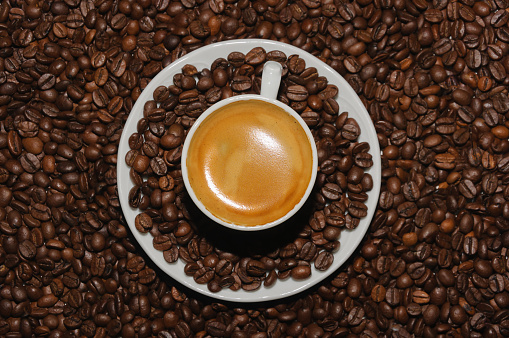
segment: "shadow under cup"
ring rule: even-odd
[[[217,223],[238,230],[259,230],[266,229],[286,221],[300,209],[307,199],[314,185],[317,172],[317,153],[314,139],[308,127],[299,115],[289,107],[278,101],[257,95],[240,95],[221,101],[212,106],[200,116],[187,135],[182,154],[182,172],[186,188],[192,200],[202,212]]]

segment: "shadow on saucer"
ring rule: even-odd
[[[222,251],[229,252],[241,256],[252,256],[250,257],[263,256],[272,253],[288,244],[293,242],[308,223],[313,211],[313,202],[310,198],[296,214],[286,221],[280,224],[268,229],[257,231],[241,231],[228,228],[211,220],[198,208],[187,195],[184,202],[192,218],[191,222],[195,225],[197,233],[208,241],[216,248]]]

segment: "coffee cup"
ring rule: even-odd
[[[186,137],[182,151],[181,164],[183,180],[188,193],[194,203],[204,214],[217,223],[233,229],[245,231],[261,230],[273,227],[288,220],[304,205],[312,190],[316,179],[318,164],[317,151],[313,136],[303,119],[292,108],[276,99],[282,75],[282,67],[278,62],[267,61],[263,69],[260,95],[251,94],[234,96],[218,102],[207,109],[195,122]]]

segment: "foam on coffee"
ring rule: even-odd
[[[307,135],[300,124],[287,112],[273,104],[258,100],[245,100],[231,103],[219,109],[207,117],[197,129],[189,146],[186,164],[190,183],[197,197],[212,214],[227,222],[239,225],[251,226],[269,223],[285,215],[297,205],[305,193],[312,174],[312,151]]]

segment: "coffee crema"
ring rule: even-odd
[[[251,99],[234,102],[220,108],[207,117],[196,130],[190,143],[186,162],[190,184],[198,198],[213,215],[229,223],[246,226],[253,226],[267,224],[284,216],[298,204],[306,192],[313,170],[312,160],[313,156],[312,149],[306,133],[296,119],[280,107],[260,100]]]

